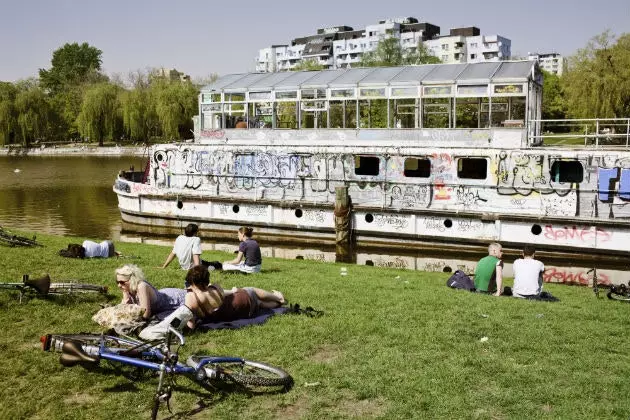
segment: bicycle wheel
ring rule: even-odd
[[[66,283],[51,283],[47,294],[62,294],[85,293],[94,293],[107,294],[108,290],[108,286],[102,286],[98,285],[77,283],[68,282]]]
[[[62,352],[62,347],[65,342],[72,341],[79,343],[86,353],[92,355],[97,355],[102,338],[109,351],[131,356],[142,354],[142,350],[146,350],[147,346],[144,342],[127,338],[96,334],[49,334],[40,338],[43,350],[53,352]]]
[[[620,290],[616,288],[613,287],[608,291],[607,296],[609,299],[614,300],[621,301],[630,302],[630,292],[626,289]]]
[[[262,387],[269,387],[288,386],[293,382],[291,377],[285,370],[263,363],[241,359],[241,362],[221,362],[223,361],[211,362],[204,366],[206,369],[207,381],[211,382],[215,381],[230,382],[234,382],[243,385]],[[195,355],[188,358],[188,366],[196,367],[203,358],[214,357]]]

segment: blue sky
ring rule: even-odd
[[[99,0],[0,0],[0,81],[11,81],[36,76],[39,68],[49,68],[53,51],[67,42],[86,42],[102,50],[103,69],[109,75],[117,73],[126,78],[129,72],[154,67],[176,68],[198,79],[214,73],[224,74],[253,71],[257,51],[272,44],[287,44],[292,38],[314,34],[318,28],[346,25],[359,29],[387,18],[412,16],[440,27],[443,36],[451,27],[478,26],[483,34],[496,34],[512,39],[512,54],[526,55],[528,51],[557,52],[568,55],[585,46],[590,38],[608,29],[617,35],[630,31],[630,0],[518,0],[437,1],[399,0],[319,0],[310,2],[281,0],[244,0],[236,1],[186,0],[174,1],[152,0]]]

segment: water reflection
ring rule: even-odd
[[[119,170],[131,166],[142,167],[143,159],[134,157],[27,157],[1,156],[0,164],[0,225],[12,229],[61,235],[119,239],[121,228],[120,215],[117,206],[117,199],[111,187]]]

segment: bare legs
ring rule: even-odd
[[[285,301],[283,294],[279,291],[273,290],[269,292],[265,290],[257,288],[252,288],[258,298],[259,302],[259,307],[267,309],[272,309],[277,308],[283,305]]]

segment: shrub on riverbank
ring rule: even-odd
[[[578,418],[627,418],[630,401],[623,397],[627,392],[630,367],[627,322],[630,305],[595,298],[589,289],[556,285],[545,285],[562,302],[550,303],[498,298],[447,289],[446,274],[347,265],[347,275],[340,276],[340,265],[301,260],[293,261],[265,258],[262,274],[212,273],[212,279],[227,287],[247,285],[282,290],[289,301],[325,311],[321,319],[295,315],[276,316],[263,325],[240,329],[191,334],[181,356],[197,353],[237,355],[282,366],[295,378],[295,388],[284,394],[248,396],[242,393],[212,394],[181,378],[171,402],[176,417],[186,417],[198,410],[201,418],[509,418],[521,417]],[[90,320],[103,298],[31,299],[19,304],[16,293],[0,291],[1,348],[0,369],[5,382],[0,391],[0,418],[147,418],[156,381],[153,376],[134,382],[109,370],[91,372],[78,368],[61,368],[56,355],[40,351],[38,338],[45,333],[97,332],[99,327]],[[39,235],[44,248],[1,248],[2,281],[19,281],[25,272],[36,277],[48,272],[53,281],[72,279],[111,286],[114,304],[121,298],[114,282],[113,269],[125,263],[138,263],[156,287],[182,287],[184,272],[174,267],[159,269],[170,248],[143,244],[117,243],[117,249],[138,259],[73,260],[59,257],[56,251],[82,239]],[[204,251],[204,259],[221,260],[232,258],[231,254]]]

